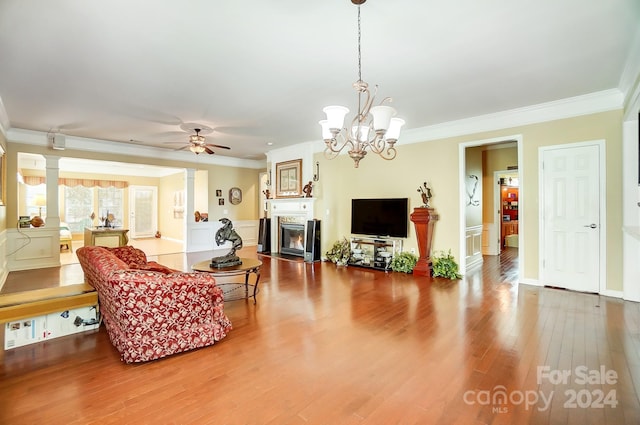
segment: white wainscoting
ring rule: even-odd
[[[8,269],[8,265],[6,256],[7,252],[8,252],[6,248],[7,244],[7,234],[5,229],[4,231],[0,232],[0,291],[6,281],[9,272]]]
[[[465,234],[466,242],[466,270],[483,262],[482,251],[482,243],[483,225],[479,225],[466,228]]]
[[[7,267],[8,271],[14,271],[52,267],[60,266],[60,236],[58,227],[52,228],[45,227],[40,228],[18,229],[7,229],[6,234],[6,253]]]
[[[482,233],[482,255],[499,255],[499,238],[498,231],[499,227],[494,223],[484,223]]]
[[[221,245],[217,245],[215,241],[215,234],[222,226],[222,222],[217,221],[199,222],[192,222],[187,224],[187,245],[186,252],[195,252],[215,250],[226,250],[231,248],[231,242],[226,242]],[[244,246],[253,246],[257,245],[259,220],[237,220],[232,222],[234,229],[242,239]]]
[[[239,220],[234,222],[234,228],[241,238],[243,242],[243,246],[256,246],[258,242],[259,220]]]
[[[631,301],[640,302],[640,262],[638,262],[640,249],[640,226],[624,226],[623,231],[623,298]]]

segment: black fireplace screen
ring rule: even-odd
[[[280,253],[285,254],[299,256],[304,256],[304,225],[300,224],[287,223],[285,224],[281,224],[280,233]]]

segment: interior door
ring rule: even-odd
[[[129,233],[131,238],[140,238],[153,237],[157,229],[157,187],[153,186],[129,186],[129,204],[130,208],[129,225]]]
[[[544,285],[564,288],[573,290],[598,293],[600,277],[600,145],[581,145],[579,146],[544,150],[542,175],[543,189],[542,201],[543,209],[542,226],[543,232],[542,279]]]

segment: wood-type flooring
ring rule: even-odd
[[[226,339],[209,347],[142,364],[122,364],[103,327],[98,330],[5,351],[0,368],[0,424],[267,424],[271,425],[412,424],[640,424],[640,304],[602,296],[518,284],[516,249],[508,248],[502,256],[484,257],[484,264],[457,282],[322,263],[290,262],[256,254],[254,249],[244,248],[241,255],[257,257],[263,261],[257,305],[245,300],[225,303],[225,311],[234,325]],[[189,269],[186,254],[158,255],[158,262]]]

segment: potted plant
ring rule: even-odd
[[[451,279],[459,279],[463,277],[459,273],[459,267],[454,258],[451,254],[451,249],[447,252],[441,251],[435,253],[432,257],[432,267],[433,277],[443,277]]]
[[[401,252],[394,256],[391,262],[391,269],[397,272],[412,273],[415,266],[419,258],[416,255],[409,252]]]
[[[346,266],[350,260],[352,256],[351,247],[349,241],[345,238],[341,239],[343,240],[336,241],[330,250],[325,254],[328,260],[332,262],[337,265]]]

